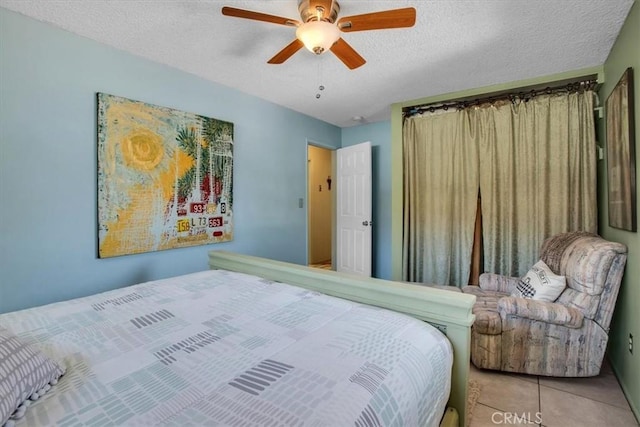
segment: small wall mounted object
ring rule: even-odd
[[[632,68],[627,68],[606,101],[606,130],[608,185],[609,226],[635,232],[637,228],[636,188],[635,146],[634,101],[633,72]]]
[[[232,180],[233,158],[233,123],[98,92],[98,254],[100,258],[229,241],[233,238]]]

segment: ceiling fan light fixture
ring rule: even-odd
[[[305,46],[308,50],[318,55],[330,49],[333,45],[340,37],[340,31],[336,25],[323,21],[310,21],[300,25],[296,32],[296,36]]]
[[[270,64],[281,64],[287,60],[304,46],[310,51],[318,55],[330,50],[346,66],[352,70],[364,65],[367,61],[341,37],[341,32],[353,32],[411,27],[415,24],[416,16],[416,10],[412,7],[386,10],[338,18],[340,7],[337,0],[298,0],[298,8],[302,21],[226,6],[222,8],[223,15],[289,26],[294,25],[298,27],[295,39],[266,62]]]

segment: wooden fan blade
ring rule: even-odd
[[[342,31],[347,32],[383,29],[411,27],[415,24],[416,16],[416,10],[412,7],[404,8],[351,16],[342,18],[338,22],[338,26]]]
[[[296,26],[301,25],[299,21],[287,18],[241,9],[226,6],[222,8],[222,15],[266,22],[289,26]]]
[[[359,67],[365,64],[366,60],[355,51],[345,40],[341,38],[329,49],[350,69],[354,69]]]
[[[288,45],[268,61],[269,64],[280,64],[284,62],[304,46],[304,44],[300,40],[296,39]]]

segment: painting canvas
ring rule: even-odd
[[[233,199],[232,194],[233,162],[233,123],[98,92],[98,254],[100,258],[229,241],[233,239]]]

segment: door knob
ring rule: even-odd
[[[372,225],[372,220],[371,222],[367,221],[363,221],[362,224],[363,226],[367,226]]]

